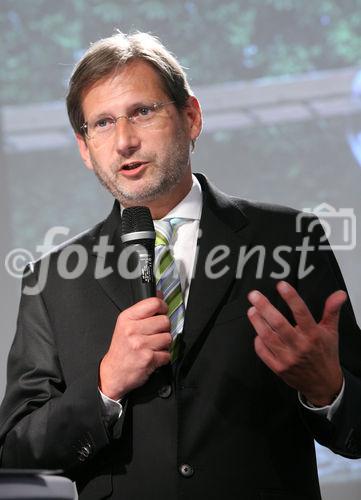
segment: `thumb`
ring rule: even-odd
[[[330,295],[327,299],[325,303],[323,314],[321,322],[324,326],[337,330],[338,329],[338,325],[340,313],[342,306],[347,299],[347,293],[341,290],[338,290]]]

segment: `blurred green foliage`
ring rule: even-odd
[[[0,98],[2,102],[17,103],[63,98],[67,81],[73,65],[90,42],[113,33],[116,28],[126,32],[137,30],[149,31],[157,35],[176,54],[188,71],[192,85],[235,80],[245,80],[269,76],[296,74],[316,70],[356,65],[361,62],[361,0],[316,0],[310,3],[297,0],[205,0],[201,1],[169,0],[134,0],[130,2],[90,0],[0,0],[0,25],[2,57],[0,72]]]

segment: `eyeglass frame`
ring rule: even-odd
[[[137,106],[139,107],[137,109],[144,107],[147,107],[151,108],[155,111],[161,110],[163,107],[169,104],[174,104],[177,102],[173,100],[172,101],[153,103],[150,105]],[[112,118],[112,122],[115,126],[120,118],[124,118],[130,123],[133,125],[136,125],[133,120],[135,119],[131,116],[125,115],[121,115],[115,118]],[[88,129],[88,122],[86,121],[81,125],[80,129],[84,132],[83,133],[89,141],[90,140],[91,140],[94,136],[95,135],[89,136],[87,131]],[[144,125],[145,129],[147,125]]]

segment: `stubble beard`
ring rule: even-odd
[[[91,160],[94,172],[101,184],[124,206],[135,203],[140,205],[149,202],[153,201],[163,195],[167,194],[179,184],[186,173],[190,165],[190,145],[181,132],[174,142],[173,147],[169,149],[164,158],[158,158],[156,153],[144,160],[153,165],[152,176],[148,181],[148,184],[133,190],[127,189],[119,175],[119,162],[112,164],[107,172],[99,165],[92,155]]]

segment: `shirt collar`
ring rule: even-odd
[[[192,181],[193,181],[191,189],[187,195],[169,212],[162,219],[179,218],[184,218],[192,220],[200,220],[202,208],[202,190],[199,182],[197,178],[192,174]]]

